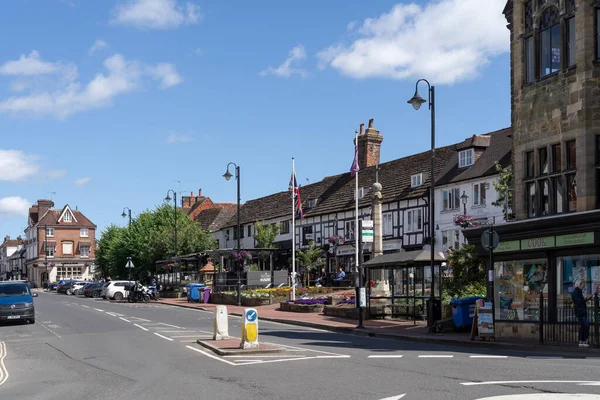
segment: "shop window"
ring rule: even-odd
[[[527,260],[511,261],[498,262],[494,264],[495,274],[494,282],[496,290],[494,302],[496,319],[507,321],[539,321],[539,299],[542,292],[547,299],[548,288],[546,283],[547,279],[546,275],[547,263],[547,259],[531,259]]]
[[[550,189],[549,188],[549,184],[548,180],[543,180],[540,182],[541,190],[541,209],[542,215],[549,215],[550,211],[549,194]]]
[[[576,51],[575,30],[576,32],[575,25],[575,17],[571,17],[565,20],[566,30],[566,57],[567,55],[566,63],[567,67],[571,67],[571,66],[575,65],[576,59]]]
[[[561,148],[561,144],[557,144],[552,146],[552,172],[557,172],[561,171],[562,167]]]
[[[554,192],[553,201],[553,212],[557,214],[564,212],[564,191],[563,176],[554,178],[553,177],[552,184]]]
[[[557,7],[552,6],[546,8],[543,12],[540,18],[540,47],[539,51],[540,63],[540,76],[542,77],[560,70],[561,52],[561,38],[559,18],[559,12]]]
[[[485,205],[486,203],[486,189],[487,183],[478,183],[473,185],[473,204],[476,205]]]
[[[565,143],[566,153],[566,168],[568,169],[572,169],[576,168],[576,143],[574,139],[573,141],[569,141]]]
[[[421,231],[423,226],[422,215],[422,209],[416,209],[414,210],[409,210],[407,213],[407,231],[412,232]]]
[[[557,264],[556,271],[557,277],[556,281],[557,285],[557,309],[568,308],[572,308],[572,303],[571,294],[574,288],[574,283],[581,278],[586,284],[584,291],[584,295],[600,292],[600,255],[583,255],[581,256],[575,256],[557,257]],[[560,318],[561,314],[569,316],[573,314],[558,312],[556,316]],[[559,320],[558,322],[564,322]]]
[[[547,148],[539,148],[538,151],[539,172],[539,174],[547,174],[548,172],[548,163]]]
[[[567,192],[568,194],[567,199],[568,211],[570,212],[577,211],[577,183],[575,174],[568,174],[567,177]]]
[[[460,206],[460,188],[454,188],[442,191],[443,205],[443,210],[446,211],[458,209]]]
[[[535,205],[536,197],[536,190],[535,183],[528,183],[526,186],[527,203],[527,207],[528,217],[535,217],[536,215],[536,209]]]
[[[382,215],[383,221],[382,232],[383,230],[383,236],[389,236],[393,235],[393,214],[391,213],[386,213]]]
[[[526,173],[526,178],[530,178],[534,176],[534,166],[535,168],[534,159],[534,153],[533,151],[529,151],[525,153]]]

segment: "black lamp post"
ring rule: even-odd
[[[467,196],[465,191],[462,192],[464,193],[460,196],[463,206],[463,215],[466,216],[466,207],[468,200],[469,196],[468,195]]]
[[[174,259],[173,272],[177,259],[178,248],[177,245],[177,192],[171,189],[170,188],[167,192],[167,197],[166,195],[165,200],[166,202],[170,202],[171,198],[168,193],[172,192],[173,194],[174,206]]]
[[[124,218],[128,216],[128,226],[132,225],[131,224],[132,218],[132,213],[130,208],[126,207],[124,207],[121,216]],[[126,211],[127,209],[127,213],[126,215]]]
[[[227,168],[226,172],[223,176],[228,182],[233,175],[229,171],[229,166],[231,165],[235,166],[235,178],[237,181],[237,237],[236,250],[237,254],[236,259],[237,281],[237,305],[241,307],[241,268],[239,256],[240,250],[240,238],[241,234],[240,213],[240,203],[241,199],[240,192],[240,167],[236,164],[232,162],[227,164]]]
[[[434,221],[435,217],[435,177],[434,173],[435,163],[435,87],[431,85],[426,79],[419,79],[415,85],[415,92],[412,98],[406,102],[413,106],[415,110],[418,110],[422,104],[427,102],[431,113],[431,139],[430,180],[431,178],[429,201],[429,210],[430,214],[429,219],[429,225],[430,243],[431,249],[430,253],[431,275],[431,289],[429,301],[428,320],[429,332],[435,332],[435,320],[433,316],[435,295],[434,296],[435,278],[435,271],[434,267],[435,259],[434,237],[435,231],[434,229],[435,225]],[[424,99],[419,95],[418,86],[421,81],[427,83],[428,89],[428,101]]]

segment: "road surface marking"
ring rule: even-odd
[[[197,335],[180,335],[170,336],[173,338],[199,338],[200,335],[196,334]]]
[[[106,311],[106,314],[111,316],[118,317],[118,315],[114,313]]]
[[[527,359],[538,359],[542,360],[559,359],[563,359],[563,357],[561,356],[526,356]]]
[[[214,355],[201,350],[194,347],[188,346],[185,347],[189,349],[202,354],[206,356],[233,366],[236,366],[237,364],[226,359],[218,357]]]
[[[144,330],[145,331],[149,331],[148,329],[144,327],[137,324],[133,324],[139,328]]]
[[[160,325],[166,326],[179,329],[186,329],[183,327],[177,326],[164,323],[157,323]]]
[[[181,340],[178,342],[183,343],[197,343],[197,340]]]
[[[193,330],[175,330],[177,331],[171,330],[166,330],[158,329],[155,331],[162,333],[180,333],[184,334],[189,333],[187,334],[195,333],[195,331]]]
[[[283,347],[291,350],[292,351],[306,351],[308,350],[302,348],[288,345],[274,344],[265,342],[265,344],[270,344],[276,346]],[[309,350],[312,352],[336,356],[341,356],[346,357],[346,356],[339,354],[330,352],[315,350]]]
[[[452,358],[455,356],[451,355],[419,355],[418,358]]]
[[[156,332],[154,332],[155,335],[167,340],[171,341],[175,340],[174,339],[164,336]]]
[[[60,326],[55,324],[49,324],[48,327],[53,329],[57,329],[61,327]]]
[[[578,381],[572,380],[574,381],[564,380],[523,380],[521,381],[495,381],[473,382],[462,382],[461,385],[467,386],[490,385],[496,385],[517,384],[540,383],[565,383],[586,384],[590,384],[597,383],[597,381]]]
[[[580,394],[558,393],[534,393],[530,394],[503,395],[490,397],[480,398],[476,400],[543,400],[566,400],[570,399],[587,400],[600,400],[600,396],[591,394]]]
[[[254,357],[259,358],[257,357],[263,358],[272,357],[270,358],[277,357],[282,357],[282,355],[246,355],[245,358],[249,358]],[[307,357],[304,355],[286,355],[286,357]],[[239,355],[227,355],[229,356],[222,356],[232,358],[239,357]]]
[[[43,324],[41,324],[41,326],[59,338],[61,338],[61,336],[59,335],[47,326]],[[54,324],[53,326],[55,326]]]
[[[147,319],[136,317],[131,317],[131,319],[135,319],[137,321],[152,322],[152,321]]]
[[[313,358],[316,358],[321,359],[338,358],[351,358],[351,356],[349,355],[320,355]]]
[[[100,312],[104,312],[105,310],[97,308],[95,308],[93,309]]]
[[[119,317],[120,319],[126,322],[131,322],[131,321],[125,318],[121,317]]]
[[[382,400],[398,400],[404,397],[407,394],[400,394],[402,395],[393,396],[381,399]]]
[[[81,304],[82,307],[90,309],[88,308],[92,308],[91,307],[86,305]]]
[[[402,355],[369,355],[368,358],[401,358],[404,356]]]
[[[0,342],[0,386],[4,384],[7,380],[9,376],[9,374],[5,366],[4,361],[5,358],[7,354],[6,343],[4,342]]]
[[[496,355],[471,355],[470,358],[483,359],[504,359],[508,358],[508,356]]]

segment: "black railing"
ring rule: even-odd
[[[561,307],[558,307],[554,310],[548,310],[547,300],[542,301],[543,307],[540,311],[539,326],[539,339],[542,344],[546,342],[563,343],[571,343],[575,344],[579,343],[579,333],[580,323],[571,304],[567,303]],[[598,293],[596,294],[587,310],[587,318],[589,325],[589,334],[588,343],[594,347],[600,347],[600,310]]]

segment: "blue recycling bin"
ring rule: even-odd
[[[484,298],[480,296],[473,296],[465,298],[452,299],[450,303],[452,307],[453,320],[454,324],[457,328],[467,327],[472,325],[475,311],[475,307],[476,301]]]
[[[197,302],[200,300],[200,294],[199,290],[205,287],[205,284],[201,283],[191,283],[187,285],[186,284],[187,292],[187,298],[188,302],[194,301]]]

